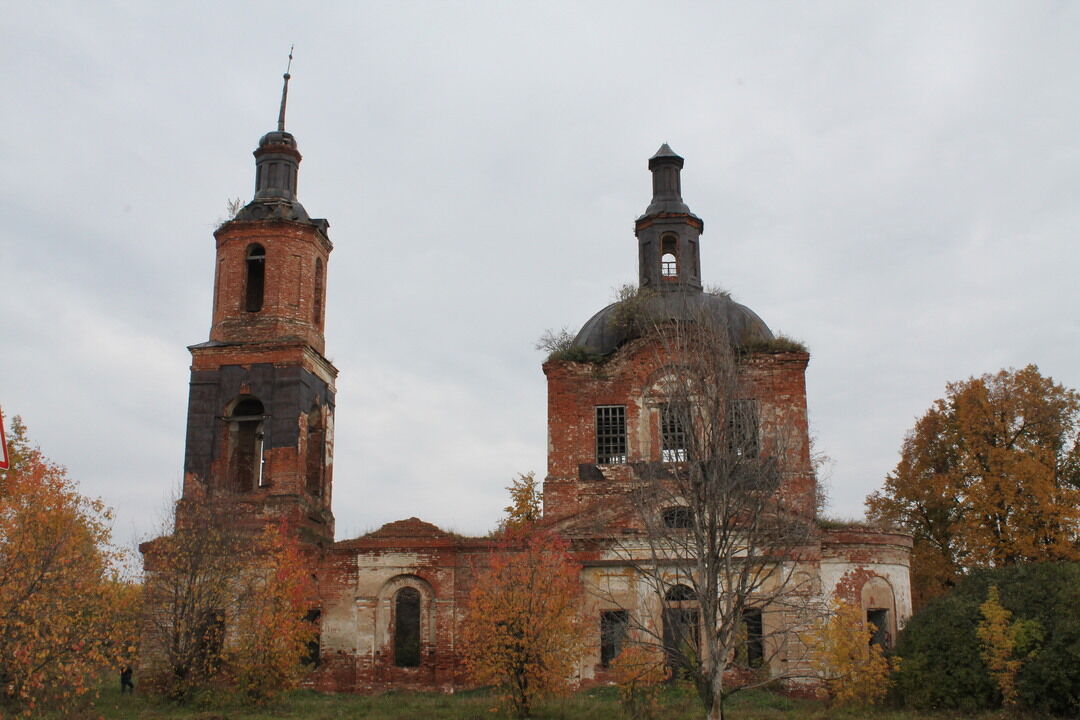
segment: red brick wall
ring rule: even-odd
[[[625,491],[633,473],[633,463],[661,461],[660,434],[656,412],[648,406],[647,396],[656,375],[663,368],[663,353],[646,340],[635,340],[623,346],[602,364],[554,360],[546,363],[543,368],[548,380],[548,471],[544,487],[544,510],[547,517],[557,518],[580,511],[590,503]],[[765,451],[780,444],[787,459],[788,474],[783,490],[788,506],[812,517],[816,488],[810,465],[805,383],[804,376],[809,357],[805,352],[757,355],[742,360],[742,370],[759,405],[761,440]],[[600,405],[621,405],[626,407],[628,465],[601,465],[589,472],[603,478],[580,479],[580,465],[595,465],[595,408]]]
[[[328,257],[332,247],[328,239],[314,225],[284,221],[233,222],[225,223],[216,233],[217,251],[213,318],[210,339],[223,342],[255,342],[297,338],[310,345],[320,354],[324,353],[325,296]],[[254,243],[262,245],[266,252],[263,303],[262,309],[256,313],[245,311],[245,291],[248,247]],[[323,274],[321,306],[324,310],[318,324],[314,324],[316,259],[322,260]]]

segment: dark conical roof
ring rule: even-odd
[[[649,167],[651,171],[657,163],[666,162],[672,164],[677,164],[678,167],[683,167],[684,159],[672,150],[670,146],[665,142],[649,160]]]

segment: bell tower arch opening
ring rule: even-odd
[[[235,492],[249,492],[264,485],[264,431],[265,411],[262,402],[252,396],[238,399],[228,417],[229,429],[229,445],[228,486]]]

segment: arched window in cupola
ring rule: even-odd
[[[248,245],[246,256],[245,308],[246,312],[258,312],[263,308],[265,278],[265,262],[266,256],[264,246],[257,244]]]
[[[666,235],[661,240],[661,276],[665,279],[672,279],[677,278],[679,273],[677,251],[677,238],[673,235]]]

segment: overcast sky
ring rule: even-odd
[[[546,386],[535,342],[546,328],[579,328],[624,283],[637,280],[633,221],[651,198],[647,159],[665,140],[685,159],[683,198],[706,223],[701,247],[704,282],[728,289],[772,327],[809,344],[808,402],[818,449],[830,455],[832,514],[861,516],[863,499],[895,465],[904,434],[950,381],[1031,362],[1069,387],[1080,387],[1080,246],[1080,3],[745,3],[519,2],[161,3],[133,2],[6,2],[0,40],[5,80],[0,113],[0,403],[6,416],[20,414],[45,452],[117,511],[115,538],[123,544],[150,535],[182,476],[189,356],[186,347],[209,338],[215,229],[232,198],[251,199],[257,138],[274,127],[288,47],[295,42],[287,124],[303,153],[298,194],[312,217],[327,217],[334,248],[328,272],[327,355],[339,367],[333,500],[339,540],[412,515],[460,532],[484,533],[496,523],[515,472],[546,471]]]

